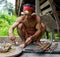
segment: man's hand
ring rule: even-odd
[[[13,35],[9,35],[10,40],[13,40],[11,41],[15,40],[15,36]]]
[[[32,42],[32,36],[31,36],[27,38],[25,42],[26,43],[21,44],[20,47],[21,48],[27,47],[25,46],[29,44]]]
[[[23,44],[22,44],[21,43],[20,48],[23,48],[27,45]]]
[[[26,45],[30,44],[32,41],[32,36],[31,36],[27,38],[25,44],[26,42]]]

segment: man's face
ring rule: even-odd
[[[24,11],[24,13],[25,17],[30,18],[32,13],[31,11],[26,11],[28,10]]]

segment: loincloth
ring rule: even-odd
[[[32,36],[35,32],[35,30],[26,30],[26,34],[25,37],[27,37]]]

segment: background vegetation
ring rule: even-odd
[[[0,36],[8,36],[8,32],[10,27],[16,20],[17,16],[13,15],[11,16],[7,14],[4,14],[0,13]],[[15,28],[15,31],[14,30],[16,37],[17,35],[16,31],[17,32]]]
[[[15,5],[13,3],[9,2],[7,1],[9,0],[0,0],[0,36],[8,36],[8,32],[11,25],[16,21],[17,17],[15,14]],[[14,34],[15,32],[16,37],[17,36],[17,32],[15,28]],[[13,0],[13,2],[14,2],[14,1]]]

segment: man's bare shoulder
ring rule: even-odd
[[[35,12],[34,14],[31,15],[37,20],[35,21],[39,21],[37,22],[41,21],[40,15],[39,17]]]
[[[37,22],[41,22],[41,20],[40,16],[36,15],[38,14],[33,14],[33,16],[36,20]]]
[[[16,21],[18,22],[22,22],[24,18],[24,16],[19,16],[21,17],[18,17]]]

